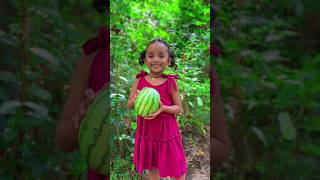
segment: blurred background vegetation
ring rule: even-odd
[[[320,146],[320,95],[320,50],[320,27],[319,14],[320,1],[302,0],[283,0],[279,1],[269,0],[264,1],[228,0],[215,1],[213,7],[216,11],[215,26],[212,34],[214,41],[218,43],[222,49],[222,57],[212,59],[219,75],[222,96],[223,96],[225,112],[232,142],[232,147],[229,161],[215,175],[213,179],[320,179],[319,166]]]
[[[204,157],[205,146],[208,146],[208,142],[199,143],[198,139],[205,139],[209,134],[208,130],[209,122],[209,92],[210,80],[206,71],[209,64],[210,21],[210,11],[209,2],[205,2],[200,0],[190,1],[173,0],[165,1],[159,1],[151,0],[143,1],[115,0],[111,2],[110,24],[111,32],[111,47],[112,71],[111,94],[112,112],[111,117],[115,131],[112,138],[115,143],[111,143],[112,159],[112,163],[111,179],[135,179],[139,177],[135,172],[132,159],[134,136],[134,131],[136,127],[136,116],[134,110],[130,111],[127,108],[127,102],[130,88],[135,80],[135,75],[142,69],[148,72],[147,66],[140,66],[138,60],[140,52],[144,50],[149,42],[153,39],[160,38],[166,41],[174,52],[176,56],[178,67],[176,71],[168,67],[165,73],[178,74],[181,78],[178,82],[184,111],[183,115],[177,117],[182,131],[186,153],[190,168],[189,175],[192,178],[192,164],[209,177],[209,157]],[[195,162],[191,162],[193,158]]]
[[[91,37],[96,36],[102,26],[106,25],[106,16],[100,14],[94,9],[91,0],[76,0],[64,1],[60,0],[50,1],[28,0],[12,0],[0,2],[0,86],[0,179],[74,179],[78,177],[85,177],[86,168],[79,156],[78,152],[67,154],[60,151],[52,144],[53,133],[59,114],[62,110],[68,91],[70,79],[76,63],[81,56],[82,52],[81,46]]]
[[[1,67],[0,72],[0,164],[0,179],[85,179],[87,166],[77,152],[65,153],[58,150],[52,143],[53,131],[67,95],[70,80],[75,64],[81,56],[83,43],[96,34],[102,26],[107,24],[108,19],[103,15],[98,14],[91,4],[91,0],[51,1],[28,0],[1,1],[0,38]],[[132,162],[134,122],[134,111],[130,112],[126,109],[126,99],[129,93],[129,89],[134,80],[134,76],[141,68],[138,64],[138,53],[143,50],[149,41],[157,37],[162,38],[170,44],[176,55],[179,67],[177,71],[167,71],[167,73],[178,73],[181,78],[179,82],[185,113],[179,117],[180,126],[188,149],[186,151],[190,161],[198,168],[206,166],[202,171],[209,172],[208,156],[205,159],[204,147],[209,143],[199,141],[208,137],[209,115],[209,80],[206,71],[209,61],[209,2],[196,1],[188,3],[173,0],[162,3],[155,1],[111,1],[111,27],[112,87],[112,97],[113,112],[111,116],[115,126],[114,141],[112,151],[112,179],[138,177],[133,168]],[[124,124],[127,120],[133,122],[129,127]]]

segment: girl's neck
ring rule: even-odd
[[[160,77],[163,73],[163,71],[159,72],[160,73],[155,73],[150,71],[149,75],[152,77]]]

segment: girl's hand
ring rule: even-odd
[[[160,100],[160,106],[157,112],[154,113],[149,115],[150,116],[144,117],[144,119],[149,120],[153,119],[161,113],[163,112],[164,108],[164,106],[162,102]]]
[[[74,126],[75,130],[78,130],[80,126],[81,121],[85,115],[88,107],[92,102],[95,98],[96,94],[95,93],[92,89],[88,89],[85,91],[86,99],[79,105],[78,110],[74,115],[72,118],[72,119]]]

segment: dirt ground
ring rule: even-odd
[[[186,178],[186,180],[209,180],[210,178],[210,151],[209,147],[210,143],[210,129],[208,125],[205,129],[207,130],[206,137],[205,137],[198,134],[192,133],[192,140],[191,139],[186,137],[186,135],[191,133],[192,132],[183,132],[185,138],[184,139],[184,147],[188,165],[188,170]]]

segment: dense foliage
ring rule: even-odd
[[[111,14],[110,18],[111,38],[112,77],[111,94],[112,111],[111,118],[116,130],[113,138],[116,143],[112,143],[112,179],[118,179],[132,177],[137,177],[134,170],[132,159],[134,137],[133,135],[136,127],[135,118],[135,112],[127,110],[127,102],[130,88],[135,80],[135,75],[142,69],[149,71],[145,66],[140,66],[138,61],[139,53],[145,49],[149,41],[156,38],[160,38],[166,41],[174,52],[176,56],[178,67],[176,71],[168,68],[165,73],[172,73],[177,74],[182,78],[178,81],[184,112],[178,119],[183,134],[188,128],[189,130],[202,135],[209,135],[204,127],[209,123],[209,79],[206,70],[209,63],[209,53],[208,49],[210,40],[209,27],[210,10],[209,5],[199,0],[186,2],[177,0],[163,1],[121,1],[116,0],[111,2]],[[192,134],[186,132],[185,136],[190,136],[192,139]]]
[[[1,55],[0,86],[0,179],[45,179],[49,177],[53,179],[66,179],[85,178],[87,166],[80,157],[79,152],[63,153],[54,146],[52,142],[53,131],[68,93],[70,79],[76,63],[81,56],[81,45],[90,38],[96,35],[100,27],[107,24],[109,20],[104,14],[97,13],[90,0],[70,1],[46,1],[28,0],[15,1],[1,1],[0,11],[1,17],[0,26],[0,51]],[[111,1],[111,29],[112,85],[111,105],[113,109],[111,116],[114,127],[112,149],[112,179],[137,177],[132,166],[133,136],[135,116],[134,111],[127,111],[126,104],[130,87],[134,80],[136,73],[142,68],[138,64],[138,55],[150,40],[157,37],[162,38],[169,43],[177,58],[178,70],[174,71],[169,69],[166,73],[176,73],[180,75],[179,85],[185,113],[178,118],[183,134],[192,140],[194,134],[209,135],[204,127],[208,126],[209,112],[209,78],[205,71],[209,62],[209,4],[198,0],[188,3],[178,0],[165,2],[154,1]],[[130,126],[126,126],[126,120],[133,122]]]
[[[0,75],[0,173],[0,179],[48,179],[69,179],[73,177],[81,177],[87,169],[77,152],[67,154],[60,151],[53,145],[52,141],[54,129],[68,92],[70,79],[76,63],[82,55],[81,47],[84,42],[99,32],[99,28],[107,23],[105,16],[99,15],[91,4],[91,0],[73,1],[50,1],[23,0],[19,1],[1,1],[0,44],[1,64]]]
[[[320,22],[316,20],[319,15],[319,2],[306,0],[285,1],[244,1],[240,0],[234,1],[218,1],[214,6],[217,13],[215,28],[213,32],[214,39],[222,48],[223,55],[213,61],[219,75],[225,110],[229,126],[229,131],[232,142],[232,149],[230,159],[221,170],[216,173],[215,179],[319,179],[320,175],[318,170],[320,152],[319,139],[320,122],[319,115],[320,65],[319,38]]]

